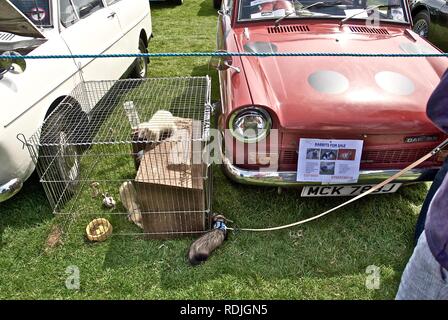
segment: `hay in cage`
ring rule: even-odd
[[[202,233],[210,228],[211,194],[211,166],[204,161],[203,155],[208,153],[207,148],[210,124],[210,80],[207,76],[129,80],[83,82],[49,115],[38,132],[28,139],[28,148],[34,161],[43,186],[54,213],[58,215],[68,215],[88,222],[95,218],[108,218],[113,226],[113,234],[143,234],[150,238],[162,239]],[[100,232],[103,228],[97,226],[93,231]]]

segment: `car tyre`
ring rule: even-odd
[[[147,57],[138,57],[134,63],[134,67],[130,74],[130,78],[141,79],[146,78],[148,69],[149,62],[149,58]],[[142,38],[139,41],[139,53],[148,53],[148,50]]]
[[[214,9],[215,9],[219,10],[221,6],[221,2],[223,1],[220,0],[213,0],[213,5]]]
[[[429,12],[425,10],[424,10],[422,11],[421,11],[414,17],[413,22],[414,24],[413,31],[421,36],[421,37],[428,38],[429,34],[430,18]]]
[[[63,204],[69,200],[75,193],[78,189],[80,184],[79,180],[81,155],[88,148],[88,144],[91,140],[89,131],[80,131],[89,127],[89,122],[87,114],[83,112],[77,102],[70,101],[59,105],[58,109],[49,116],[41,132],[41,146],[39,152],[39,162],[38,166],[41,170],[41,174],[46,169],[46,176],[42,179],[53,182],[45,184],[53,190],[50,192],[59,198],[54,200],[59,204]]]
[[[172,3],[177,6],[180,5],[184,4],[183,3],[183,0],[172,0]]]

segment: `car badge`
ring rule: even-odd
[[[404,140],[405,143],[413,143],[426,142],[430,142],[437,141],[439,137],[431,135],[426,135],[424,136],[415,136],[405,137]]]

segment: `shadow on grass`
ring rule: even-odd
[[[211,79],[211,97],[212,103],[215,102],[220,99],[219,79],[218,72],[210,66],[209,65],[209,61],[206,61],[208,62],[204,64],[193,68],[191,74],[191,76],[204,76],[208,75]]]
[[[198,16],[218,16],[217,11],[213,6],[213,0],[203,0],[200,5],[200,9],[198,12]]]
[[[217,16],[217,10],[213,8],[213,0],[205,0],[200,3],[200,8],[197,14],[199,16]],[[151,10],[167,9],[180,7],[182,10],[182,6],[189,2],[187,1],[189,0],[185,0],[183,5],[179,6],[175,4],[168,0],[166,1],[150,1]]]
[[[175,8],[179,6],[175,4],[168,0],[165,1],[150,1],[150,5],[151,11],[153,10],[164,9]]]
[[[194,67],[192,70],[190,75],[193,76],[204,76],[208,75],[210,76],[214,74],[218,75],[216,74],[218,73],[209,66],[209,62],[207,59],[207,62],[199,66]]]
[[[5,202],[0,204],[0,251],[5,244],[3,237],[4,230],[7,228],[20,229],[30,229],[40,224],[53,218],[52,210],[47,200],[43,189],[35,172],[25,183],[21,191],[13,197]]]
[[[261,279],[271,281],[286,279],[296,280],[300,278],[330,278],[365,274],[367,266],[374,265],[397,271],[394,275],[386,277],[385,286],[392,296],[408,258],[412,252],[412,235],[417,213],[415,207],[421,205],[427,190],[426,185],[417,185],[407,187],[392,195],[372,196],[314,222],[288,230],[264,233],[232,233],[222,247],[215,252],[206,263],[197,267],[190,267],[185,256],[193,239],[158,241],[153,240],[149,241],[127,237],[114,237],[111,241],[104,263],[104,268],[124,268],[141,267],[143,272],[157,272],[160,276],[160,285],[166,289],[187,288],[226,275],[239,279]],[[281,225],[310,217],[343,202],[345,198],[331,199],[302,199],[298,189],[288,189],[279,196],[276,189],[250,187],[229,183],[216,167],[214,206],[216,211],[237,222],[239,227],[264,227]],[[377,293],[384,297],[384,293]]]

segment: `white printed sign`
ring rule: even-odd
[[[358,179],[363,144],[363,140],[334,140],[312,139],[300,139],[298,158],[297,181],[306,182],[339,183],[356,183]]]
[[[356,14],[358,14],[354,17],[359,18],[368,18],[368,13],[364,10],[366,9],[348,9],[344,10],[346,17],[350,17]]]
[[[285,9],[280,9],[276,10],[267,12],[259,12],[252,14],[251,15],[251,19],[264,18],[269,17],[273,17],[278,18],[276,17],[281,17],[285,16],[286,12]],[[295,14],[290,15],[293,16],[295,16]]]

